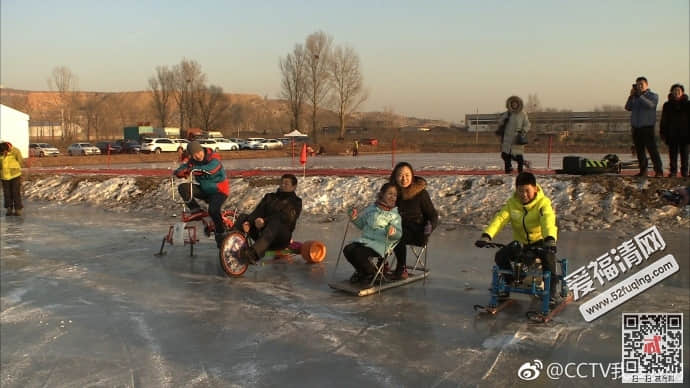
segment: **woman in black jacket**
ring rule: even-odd
[[[688,177],[688,156],[690,140],[690,104],[681,84],[674,84],[671,88],[668,101],[664,103],[660,123],[660,133],[661,137],[668,146],[670,162],[670,177],[675,177],[678,171],[677,164],[678,154],[680,154],[681,164],[680,172],[683,177]]]
[[[426,188],[426,182],[423,178],[415,176],[411,165],[406,162],[401,162],[396,165],[391,174],[389,181],[397,186],[398,190],[397,206],[402,219],[403,235],[401,240],[394,250],[397,261],[397,266],[393,273],[393,279],[404,279],[408,277],[406,269],[406,256],[407,250],[406,245],[424,246],[427,242],[429,236],[438,224],[438,216]]]

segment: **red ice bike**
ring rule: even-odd
[[[215,232],[215,225],[206,210],[194,213],[189,212],[185,202],[175,199],[175,189],[173,177],[170,184],[173,200],[182,205],[183,209],[181,216],[181,221],[170,226],[167,234],[163,238],[159,252],[155,255],[160,256],[167,254],[164,249],[166,243],[173,244],[190,245],[190,256],[194,256],[194,246],[200,241],[197,231],[198,226],[202,227],[205,235],[210,238]],[[226,229],[231,231],[222,242],[219,251],[219,259],[221,267],[228,276],[235,277],[241,277],[247,270],[249,264],[239,260],[239,250],[247,244],[252,245],[253,241],[246,233],[234,229],[235,224],[238,214],[236,210],[227,209],[220,212]],[[277,260],[299,254],[309,263],[318,263],[325,259],[327,251],[325,245],[318,241],[311,241],[299,242],[293,241],[288,247],[278,250],[271,250],[266,252],[266,256],[274,256]],[[193,184],[192,177],[195,172],[201,172],[201,170],[191,170],[189,181]],[[192,188],[190,184],[190,198]]]

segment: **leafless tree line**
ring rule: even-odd
[[[254,131],[258,128],[264,129],[277,129],[287,127],[288,116],[280,109],[269,109],[271,102],[266,98],[246,98],[236,101],[224,93],[222,87],[208,84],[199,64],[195,61],[184,59],[175,66],[158,66],[148,83],[151,98],[143,98],[138,92],[108,93],[83,92],[78,89],[78,78],[67,66],[55,67],[47,81],[52,96],[50,101],[41,100],[39,104],[32,104],[26,92],[3,93],[0,97],[3,103],[29,114],[33,123],[40,121],[48,128],[44,137],[60,138],[70,140],[86,137],[86,140],[105,138],[121,138],[123,127],[145,122],[161,127],[178,126],[182,129],[198,127],[203,129],[228,131],[228,137],[235,130]]]
[[[303,122],[303,117],[305,102],[310,104],[311,137],[316,141],[318,124],[317,120],[319,110],[332,108],[337,114],[340,128],[339,137],[344,138],[346,122],[350,114],[354,112],[367,98],[368,94],[364,87],[359,56],[352,47],[345,45],[333,46],[333,38],[321,30],[311,34],[306,38],[304,44],[298,43],[284,58],[280,58],[279,65],[282,77],[281,82],[281,97],[286,100],[291,116],[290,122],[291,128],[299,130]]]
[[[155,76],[149,78],[149,87],[152,93],[152,109],[160,127],[166,127],[173,121],[172,116],[175,108],[179,118],[178,124],[182,132],[189,128],[197,127],[208,130],[218,129],[224,119],[230,111],[231,102],[224,93],[222,87],[206,83],[206,75],[202,70],[200,64],[193,60],[183,59],[180,63],[171,67],[167,66],[157,66]]]

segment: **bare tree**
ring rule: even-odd
[[[197,106],[199,118],[202,128],[209,130],[216,129],[220,120],[223,115],[229,108],[230,104],[228,99],[223,92],[222,87],[212,85],[208,87],[203,86],[197,91],[196,96]]]
[[[168,68],[168,66],[158,66],[156,69],[156,76],[149,78],[149,84],[152,94],[152,107],[160,124],[160,127],[164,127],[168,126],[168,119],[171,113],[170,100],[175,91],[175,75],[173,71]]]
[[[333,85],[334,93],[334,102],[337,115],[338,114],[340,126],[339,139],[344,139],[346,119],[353,112],[368,98],[368,94],[363,85],[363,76],[360,69],[360,62],[359,57],[352,47],[346,46],[338,46],[333,50],[333,54],[329,63],[329,71]]]
[[[527,100],[525,107],[525,112],[530,113],[541,111],[541,104],[539,99],[537,93],[533,93],[535,94],[529,94]]]
[[[311,136],[315,142],[317,139],[317,113],[319,108],[330,91],[331,84],[329,82],[328,61],[330,60],[330,53],[333,38],[322,31],[318,31],[308,36],[305,44],[306,50],[307,84],[307,95],[312,107],[311,122]]]
[[[395,112],[394,108],[391,106],[386,106],[383,111],[381,115],[383,127],[389,129],[394,129],[400,127],[400,118]]]
[[[82,96],[80,103],[80,116],[82,128],[86,130],[86,140],[90,141],[92,137],[97,138],[103,134],[102,131],[105,121],[107,102],[109,95],[104,93],[87,93]]]
[[[132,101],[132,97],[130,93],[116,93],[109,97],[109,106],[114,121],[121,129],[131,124],[136,121],[134,118],[135,116],[132,109],[135,105]]]
[[[76,106],[75,95],[77,88],[77,78],[68,67],[64,66],[53,67],[52,73],[52,77],[48,79],[48,85],[50,89],[58,92],[56,104],[60,108],[62,131],[63,136],[72,137],[75,135],[72,123],[74,114],[74,107]]]
[[[201,65],[193,60],[183,59],[179,64],[175,66],[173,70],[175,82],[176,93],[174,94],[180,118],[180,126],[181,132],[185,132],[185,124],[188,128],[192,127],[192,121],[195,115],[196,105],[194,97],[195,91],[202,87],[205,83],[206,76],[201,70]]]
[[[306,80],[307,76],[306,61],[306,52],[301,44],[296,44],[292,53],[288,53],[284,59],[280,59],[279,66],[282,74],[281,89],[281,97],[287,100],[288,106],[292,116],[291,121],[291,129],[295,129],[299,130],[301,118],[302,108],[306,94]]]

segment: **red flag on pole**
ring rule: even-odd
[[[307,161],[307,148],[306,143],[304,143],[301,151],[300,158],[300,163],[304,165]]]
[[[306,171],[307,153],[307,147],[306,143],[303,143],[303,146],[300,155],[300,162],[303,166],[303,177],[307,176],[306,175]]]

